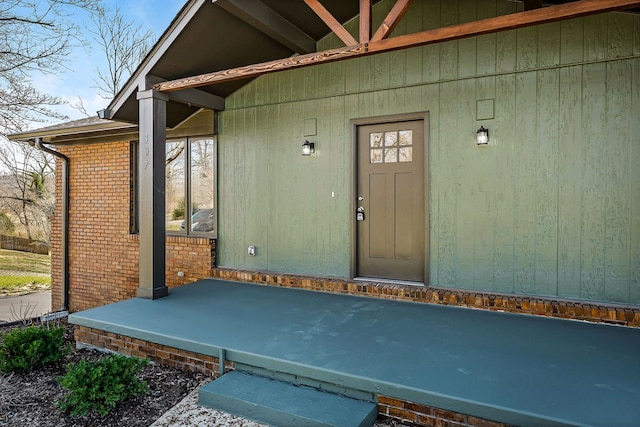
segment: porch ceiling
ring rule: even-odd
[[[314,11],[302,0],[283,1],[279,0],[191,0],[184,7],[136,72],[108,108],[106,117],[115,120],[137,123],[139,114],[136,93],[140,86],[150,86],[149,79],[168,81],[287,58],[293,55],[316,52],[316,42],[330,33],[330,29]],[[343,24],[358,15],[360,2],[356,0],[321,0],[321,4],[338,21]],[[172,128],[197,111],[200,106],[187,103],[183,100],[168,102],[167,111],[167,125]],[[199,87],[198,91],[224,99],[256,77],[252,77]],[[542,0],[526,0],[520,10],[542,6]],[[550,0],[543,3],[547,5],[566,3],[578,0]],[[381,0],[372,0],[373,5]]]
[[[170,80],[288,57],[298,53],[308,53],[315,50],[315,42],[330,34],[330,28],[301,0],[292,1],[270,0],[219,0],[203,2],[184,27],[170,43],[164,42],[179,23],[180,14],[161,38],[154,49],[161,51],[154,59],[153,50],[108,109],[113,111],[110,119],[138,123],[137,85],[135,81],[150,75],[165,80]],[[358,15],[359,1],[323,0],[322,3],[336,19],[344,23]],[[182,103],[169,102],[167,108],[167,125],[172,128],[199,109]],[[242,80],[201,88],[203,92],[225,98],[254,79],[250,78]],[[197,6],[198,1],[191,1],[180,11],[183,15],[190,7]],[[252,18],[251,13],[262,16],[262,22]],[[265,9],[272,12],[265,17]],[[304,45],[299,39],[308,39]]]

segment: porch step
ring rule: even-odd
[[[371,427],[375,421],[377,414],[376,403],[353,399],[305,386],[300,386],[235,370],[200,388],[199,394],[199,404],[227,412],[273,426],[293,426],[318,427],[322,426],[351,427]]]

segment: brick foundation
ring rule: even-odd
[[[160,365],[197,372],[216,378],[219,376],[219,359],[211,356],[182,350],[142,340],[82,326],[75,326],[74,335],[76,342],[98,348],[116,352],[122,354],[149,360]],[[449,427],[460,426],[495,427],[503,427],[507,425],[466,415],[379,395],[378,400],[378,412],[379,418],[397,421],[405,425]],[[225,372],[235,369],[234,362],[225,361]]]
[[[506,424],[441,409],[428,406],[400,400],[384,396],[378,396],[378,412],[379,418],[396,421],[404,425],[413,426],[457,427],[506,427]]]
[[[219,358],[178,349],[142,340],[82,326],[75,326],[74,336],[75,342],[126,355],[149,360],[160,365],[201,373],[209,376],[218,377],[220,371]],[[226,361],[225,366],[225,372],[234,369],[234,363]]]
[[[353,281],[330,278],[299,276],[216,268],[211,271],[211,277],[229,280],[261,284],[271,286],[287,287],[326,292],[364,296],[427,303],[431,303],[522,314],[539,315],[560,318],[635,327],[640,327],[640,307],[629,307],[586,302],[558,300],[545,298],[495,294],[431,287],[423,287],[372,282]]]

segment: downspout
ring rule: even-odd
[[[69,307],[69,245],[68,241],[69,233],[69,168],[70,158],[61,153],[43,145],[41,138],[37,137],[32,145],[44,152],[50,154],[62,160],[63,164],[62,174],[61,178],[62,182],[62,215],[61,224],[62,270],[62,286],[63,286],[61,311],[68,311]]]

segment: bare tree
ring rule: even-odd
[[[54,188],[53,177],[55,165],[54,159],[50,155],[35,149],[23,143],[0,146],[0,164],[6,172],[2,176],[2,185],[0,189],[0,202],[3,210],[10,213],[17,218],[24,228],[27,238],[32,239],[36,238],[48,241],[50,233],[49,226],[49,217],[53,213],[54,205],[53,192]]]
[[[93,19],[96,28],[89,28],[95,40],[100,46],[107,61],[107,69],[98,68],[96,82],[99,94],[106,99],[112,99],[118,92],[126,80],[130,77],[149,51],[155,39],[155,34],[149,29],[145,30],[142,25],[136,25],[134,21],[127,20],[117,5],[113,10],[101,8]]]
[[[95,113],[91,114],[88,112],[83,100],[79,95],[78,98],[76,102],[71,102],[70,101],[69,106],[80,113],[84,115],[84,117],[91,117],[95,116]]]
[[[51,108],[64,102],[61,99],[38,91],[30,84],[32,73],[53,73],[62,68],[69,52],[75,43],[80,43],[80,27],[70,18],[72,13],[82,10],[92,12],[97,11],[100,0],[10,0],[0,2],[0,135],[20,131],[30,122],[42,121],[47,118],[65,118]]]

